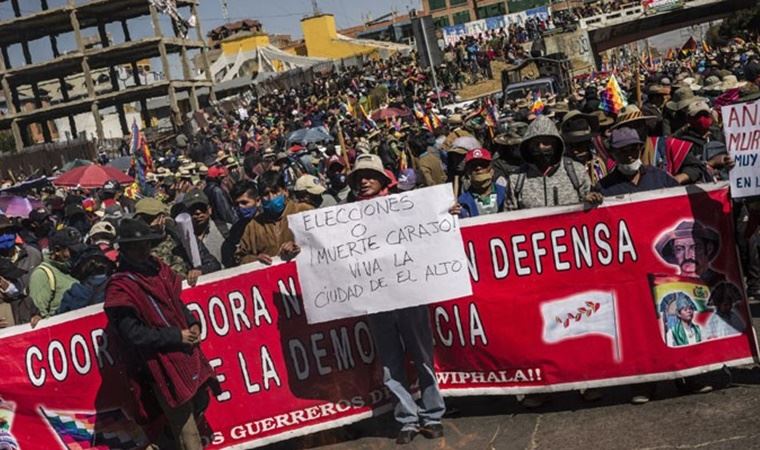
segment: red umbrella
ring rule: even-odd
[[[394,119],[397,117],[406,117],[412,114],[407,110],[396,108],[390,107],[382,108],[376,111],[371,114],[371,119],[375,121],[380,121],[390,119]]]
[[[97,165],[93,164],[94,165],[82,166],[70,170],[57,177],[53,182],[54,185],[64,187],[101,188],[108,180],[116,180],[120,183],[127,184],[134,182],[133,178],[113,167]]]

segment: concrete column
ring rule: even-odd
[[[158,13],[155,7],[151,4],[149,7],[153,26],[154,34],[162,39],[159,42],[159,52],[163,70],[165,77],[169,82],[168,97],[169,97],[172,120],[175,127],[181,126],[182,120],[176,96],[175,88],[171,80],[171,73],[166,46],[160,26]]]
[[[72,139],[76,139],[78,132],[76,124],[76,121],[72,115],[68,115],[67,118],[68,118],[70,130],[72,135]]]
[[[206,75],[206,80],[209,82],[213,82],[212,75],[210,69],[210,62],[208,56],[206,44],[201,49],[201,58],[203,66],[203,69]],[[206,41],[202,33],[197,6],[197,4],[193,4],[191,7],[191,14],[195,16],[197,20],[196,31],[197,39],[205,43]],[[216,101],[216,96],[212,86],[209,90],[209,101]]]
[[[102,122],[100,115],[95,92],[94,84],[88,62],[86,56],[82,61],[82,69],[89,98],[93,101],[91,108],[96,127],[96,132],[98,139],[104,139],[104,134]],[[70,19],[75,40],[79,50],[83,55],[85,50],[80,28],[80,24],[75,9],[70,14]],[[69,6],[76,6],[75,0],[69,0]]]
[[[126,41],[128,42],[131,41],[131,37],[126,19],[121,21],[122,29],[123,33]]]
[[[11,128],[15,143],[16,151],[21,151],[25,146],[24,138],[17,120],[13,120],[11,124]]]
[[[194,84],[191,88],[189,96],[191,108],[192,108],[193,112],[198,111],[200,110],[199,101],[197,94],[197,90]]]
[[[150,115],[148,110],[147,99],[143,98],[141,99],[140,100],[140,104],[142,120],[145,122],[146,126],[150,126]]]
[[[18,0],[11,0],[12,6],[12,8],[14,12],[15,17],[21,17],[21,13],[19,5]]]
[[[118,103],[116,106],[118,116],[123,135],[127,136],[126,135],[130,133],[129,125],[127,121],[126,114],[123,103]]]

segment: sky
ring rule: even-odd
[[[290,34],[294,37],[302,37],[300,26],[300,20],[312,12],[312,0],[227,0],[231,22],[246,18],[258,19],[263,25],[264,29],[267,33]],[[421,0],[317,0],[320,11],[324,13],[331,13],[335,15],[338,29],[345,28],[358,25],[370,19],[378,17],[391,12],[395,9],[399,14],[404,14],[410,9],[421,10]],[[224,23],[221,4],[222,0],[200,0],[200,7],[201,25],[204,33]]]

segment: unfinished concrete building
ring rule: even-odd
[[[133,118],[138,113],[147,127],[156,122],[148,107],[148,99],[167,97],[169,102],[172,126],[182,125],[186,113],[200,109],[199,98],[214,98],[208,67],[207,49],[198,19],[197,0],[15,0],[0,0],[0,5],[6,13],[0,19],[0,80],[5,103],[5,114],[0,116],[0,129],[11,129],[18,149],[37,142],[41,133],[44,142],[53,142],[58,136],[54,120],[68,125],[67,137],[77,137],[84,123],[94,123],[93,137],[100,139],[111,137],[104,134],[103,115],[118,116],[118,124],[123,134],[129,133],[131,124],[127,119],[129,110]],[[152,58],[160,59],[160,71],[147,78],[146,71]],[[191,57],[205,62],[204,76],[190,66]],[[168,3],[176,14],[165,14],[156,7],[165,8]],[[187,100],[180,104],[178,93]]]

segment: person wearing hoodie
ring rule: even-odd
[[[397,444],[409,444],[418,433],[430,439],[443,437],[444,432],[441,421],[445,411],[445,405],[435,377],[433,358],[433,338],[427,305],[422,305],[368,315],[368,320],[380,361],[383,367],[383,376],[384,384],[396,399],[394,416],[397,423],[401,428],[396,440]],[[364,154],[357,157],[354,168],[349,175],[349,184],[352,188],[354,199],[358,201],[372,199],[389,195],[391,179],[386,172],[379,157],[372,154]],[[421,397],[419,405],[410,391],[405,362],[407,352],[414,363],[418,375]]]
[[[78,254],[73,261],[71,273],[79,282],[74,284],[64,295],[55,314],[60,314],[104,302],[106,282],[115,270],[115,262],[110,260],[97,246],[92,245]]]
[[[584,203],[597,204],[602,203],[603,197],[601,193],[591,191],[591,182],[585,166],[565,155],[565,144],[554,122],[546,116],[538,116],[528,127],[520,145],[520,152],[525,162],[516,174],[509,175],[507,182],[508,200],[509,209],[523,209]],[[530,408],[538,408],[549,398],[545,395],[528,395],[521,399],[523,406]],[[600,398],[598,390],[589,389],[582,392],[583,398],[589,402]]]
[[[551,206],[568,205],[586,202],[594,204],[602,202],[602,195],[591,191],[591,183],[585,166],[565,156],[565,145],[554,122],[546,116],[538,116],[528,127],[520,145],[520,152],[525,162],[517,173],[509,175],[507,180],[508,206],[511,210]]]

